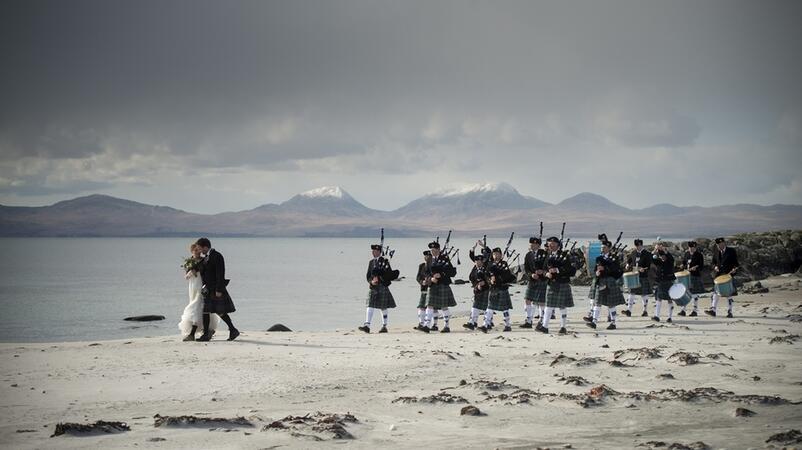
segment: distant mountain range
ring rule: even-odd
[[[207,215],[191,213],[169,207],[149,205],[104,195],[90,195],[42,207],[22,207],[0,206],[0,236],[227,236],[375,236],[377,228],[384,227],[388,234],[396,236],[429,235],[451,229],[457,233],[498,235],[514,231],[526,234],[534,233],[541,220],[552,230],[567,222],[566,234],[577,236],[592,236],[600,232],[624,231],[628,235],[685,237],[796,228],[802,223],[802,205],[764,205],[742,204],[708,207],[682,207],[669,204],[660,204],[642,209],[629,209],[596,194],[581,193],[554,204],[521,194],[507,183],[485,183],[460,189],[440,191],[421,197],[394,211],[380,211],[366,207],[340,187],[322,187],[299,194],[280,204],[266,204],[250,210]]]

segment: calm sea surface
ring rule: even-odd
[[[179,266],[192,239],[186,238],[0,238],[3,257],[0,261],[0,305],[5,317],[0,332],[1,342],[47,342],[112,339],[147,336],[178,335],[177,323],[188,300],[187,283]],[[356,327],[363,321],[367,285],[364,278],[370,254],[369,245],[376,239],[360,238],[214,238],[211,243],[226,259],[226,276],[232,280],[229,289],[238,310],[232,314],[235,325],[242,330],[264,330],[276,323],[282,323],[294,330],[330,330]],[[427,238],[388,238],[387,244],[396,250],[392,263],[406,279],[394,282],[391,288],[398,305],[390,314],[390,324],[415,324],[419,289],[414,279]],[[462,249],[457,278],[467,279],[471,266],[467,253],[474,240],[456,239],[452,242]],[[469,311],[472,298],[470,285],[452,286],[458,301],[457,313]],[[124,317],[144,314],[164,315],[165,321],[139,323],[122,321]],[[515,321],[522,313],[523,289],[512,289]],[[512,246],[525,253],[528,240],[517,239]],[[575,295],[585,299],[587,288],[575,288]],[[503,247],[507,239],[497,239],[488,245]]]

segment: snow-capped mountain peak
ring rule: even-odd
[[[491,183],[471,184],[453,188],[445,189],[437,192],[432,196],[443,197],[451,197],[475,193],[509,193],[516,194],[518,193],[516,189],[507,183],[502,182],[500,183]]]
[[[346,195],[344,190],[343,190],[338,186],[324,186],[301,193],[300,196],[308,198],[324,198],[329,197],[333,198],[342,199]]]

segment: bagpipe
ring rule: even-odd
[[[395,253],[396,252],[385,245],[385,239],[384,228],[381,228],[380,242],[381,250],[381,254],[377,261],[377,265],[373,268],[373,275],[378,276],[383,284],[387,284],[399,278],[400,272],[399,270],[394,270],[391,268],[390,261]]]
[[[558,249],[552,253],[547,253],[546,260],[546,266],[548,269],[553,268],[561,268],[565,263],[567,261],[573,264],[573,259],[572,254],[577,244],[575,239],[572,243],[571,238],[565,238],[565,231],[566,223],[563,221],[560,235]],[[570,247],[567,246],[571,243]]]

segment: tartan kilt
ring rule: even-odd
[[[546,281],[534,281],[528,283],[524,298],[537,304],[541,304],[545,303],[546,299],[547,283]]]
[[[546,298],[546,307],[563,308],[574,307],[573,297],[570,283],[565,283],[553,282],[548,284]]]
[[[513,309],[511,298],[508,289],[499,289],[491,288],[488,295],[488,302],[487,309],[498,311],[504,311]]]
[[[597,278],[594,276],[591,283],[588,295],[588,299],[593,300],[595,300],[597,291]]]
[[[702,281],[701,276],[693,276],[693,274],[690,278],[690,292],[693,294],[702,294],[706,292]]]
[[[657,288],[655,294],[657,300],[667,300],[671,301],[672,300],[669,294],[669,289],[673,286],[674,282],[673,280],[669,280],[665,281],[657,281]]]
[[[367,302],[367,306],[373,308],[382,309],[395,308],[396,304],[393,296],[388,287],[381,284],[379,284],[371,288],[370,287]]]
[[[436,309],[441,309],[451,307],[457,305],[454,295],[449,285],[433,284],[429,288],[427,298],[427,306]]]
[[[236,311],[233,301],[226,288],[223,292],[222,298],[213,297],[207,294],[203,296],[203,313],[212,313],[220,315],[231,313]]]
[[[598,281],[598,287],[595,302],[598,305],[609,307],[613,307],[625,304],[625,302],[622,291],[617,279],[610,277],[604,277]]]
[[[419,309],[425,309],[426,307],[427,295],[427,291],[421,291],[420,298],[417,307]]]
[[[484,311],[488,308],[488,304],[489,290],[485,290],[474,294],[474,298],[472,306],[474,308]]]
[[[649,295],[653,294],[653,288],[650,280],[648,276],[646,277],[639,277],[641,287],[629,289],[629,293],[636,295]]]

